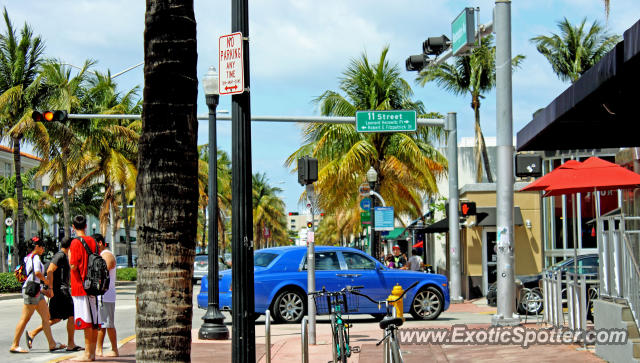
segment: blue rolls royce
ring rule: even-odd
[[[417,281],[418,285],[406,294],[404,300],[404,312],[409,313],[416,319],[429,320],[436,319],[442,311],[448,309],[450,301],[449,296],[448,281],[443,275],[403,270],[390,269],[360,250],[345,247],[317,246],[315,250],[316,282],[316,291],[324,287],[329,291],[337,291],[347,286],[365,286],[360,291],[376,300],[385,300],[389,295],[396,283],[405,288]],[[255,310],[256,318],[268,309],[276,322],[299,323],[306,314],[307,294],[306,246],[289,246],[263,249],[254,252]],[[219,305],[222,310],[230,310],[232,305],[231,269],[219,272]],[[380,311],[377,305],[365,299],[359,299],[358,314],[370,314],[380,318],[384,312],[384,306]],[[197,303],[200,308],[206,309],[208,294],[208,278],[203,276],[200,291],[197,297]]]

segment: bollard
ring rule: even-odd
[[[307,363],[309,362],[308,351],[308,317],[305,316],[302,321],[301,324],[301,342],[302,358],[301,362],[303,363]]]
[[[266,363],[270,363],[271,361],[271,348],[270,321],[270,311],[268,308],[265,312],[265,361]]]

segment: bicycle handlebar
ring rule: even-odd
[[[412,284],[406,289],[404,291],[401,295],[401,296],[394,300],[388,300],[376,301],[371,298],[368,296],[359,292],[359,291],[350,290],[351,293],[357,295],[361,296],[366,298],[373,303],[376,304],[380,305],[382,303],[392,303],[396,302],[404,297],[407,292],[416,286],[419,282],[417,281]],[[362,288],[359,286],[357,287],[352,287],[352,289],[358,288]]]

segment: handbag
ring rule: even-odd
[[[27,296],[34,297],[40,292],[40,284],[34,281],[28,280],[24,291]],[[31,257],[32,267],[32,269],[27,276],[28,279],[33,272],[33,254]]]
[[[31,297],[35,297],[40,291],[40,284],[33,281],[28,281],[25,288],[25,294]]]

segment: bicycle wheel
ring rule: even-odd
[[[389,348],[391,352],[391,355],[393,363],[401,363],[403,362],[399,344],[396,338],[395,333],[392,333],[389,337]]]
[[[347,363],[347,358],[346,345],[345,338],[344,327],[345,326],[342,325],[338,326],[338,342],[339,346],[338,353],[338,361],[343,363]]]
[[[338,339],[337,332],[336,319],[334,314],[331,314],[331,320],[332,346],[332,354],[333,362],[337,362],[338,361],[338,357],[337,352],[338,354],[337,345],[339,340]]]

